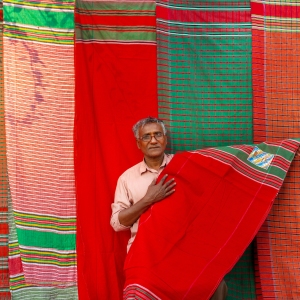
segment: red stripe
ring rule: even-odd
[[[183,10],[174,9],[167,7],[157,6],[156,10],[157,18],[166,20],[182,22],[211,23],[209,22],[216,23],[214,22],[231,23],[250,22],[250,11],[211,11],[187,10],[181,9]]]
[[[251,2],[251,13],[254,14],[264,16],[270,16],[284,18],[299,18],[300,16],[300,7],[298,6],[279,5],[279,4],[274,5],[270,4],[266,4]]]
[[[97,24],[101,25],[122,26],[156,26],[156,20],[155,16],[102,16],[88,15],[84,15],[76,12],[75,17],[75,22],[80,24],[81,25],[97,25]]]

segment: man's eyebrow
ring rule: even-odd
[[[162,133],[162,131],[156,131],[148,133],[147,133],[142,136],[149,135],[158,133]]]

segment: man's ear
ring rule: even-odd
[[[139,150],[140,148],[139,141],[140,140],[136,139],[136,143]]]

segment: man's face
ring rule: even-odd
[[[140,139],[137,139],[137,145],[139,149],[143,152],[144,156],[150,158],[154,158],[159,157],[163,155],[167,144],[167,138],[164,134],[161,138],[156,139],[154,136],[155,133],[162,133],[163,135],[163,130],[161,125],[157,123],[151,123],[147,124],[143,127],[139,128],[139,136],[140,138],[146,135],[148,135],[152,136],[150,140],[151,141],[144,141]]]

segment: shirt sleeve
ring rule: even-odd
[[[114,202],[111,206],[112,208],[112,213],[110,223],[114,230],[116,231],[120,231],[127,230],[131,228],[131,226],[126,226],[122,225],[119,221],[119,215],[120,211],[124,210],[132,205],[129,198],[129,194],[127,189],[125,180],[121,177],[118,180],[116,188]]]

